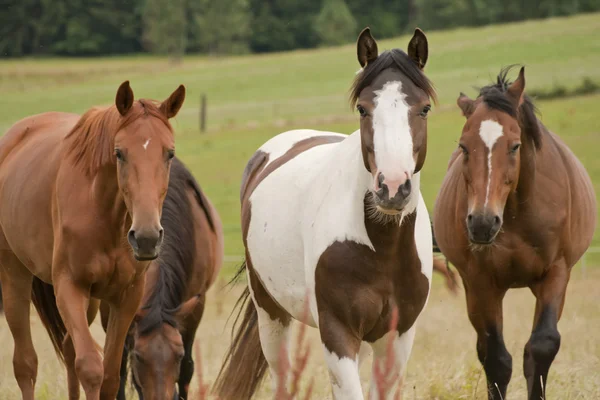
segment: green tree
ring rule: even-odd
[[[315,21],[315,29],[321,40],[321,43],[327,45],[337,45],[349,42],[355,39],[356,33],[356,21],[349,9],[344,0],[324,0],[323,6]]]
[[[179,62],[185,53],[187,36],[186,0],[146,0],[142,11],[143,29],[143,43],[145,48],[153,53],[162,54],[168,54],[174,62]]]
[[[248,0],[192,0],[189,5],[188,14],[190,18],[189,25],[189,31],[188,50],[198,52],[214,54],[221,54],[244,53],[248,51],[248,38],[250,30],[250,16]]]

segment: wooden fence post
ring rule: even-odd
[[[206,95],[202,94],[201,98],[200,111],[200,132],[205,132],[206,128]]]

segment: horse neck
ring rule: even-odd
[[[100,169],[94,176],[92,186],[92,198],[97,209],[97,213],[107,221],[111,225],[115,227],[114,232],[118,232],[119,235],[126,233],[130,224],[128,211],[124,200],[118,185],[117,174],[115,165],[109,165]]]

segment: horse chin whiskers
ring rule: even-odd
[[[391,223],[401,224],[404,214],[402,211],[392,214],[385,211],[375,204],[375,202],[372,196],[367,196],[368,200],[366,206],[367,218],[372,221],[378,224],[385,225]]]

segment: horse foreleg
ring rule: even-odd
[[[68,335],[71,339],[75,357],[73,363],[76,374],[85,392],[87,400],[98,400],[99,396],[103,374],[102,355],[99,347],[93,338],[88,325],[87,311],[90,300],[89,293],[85,288],[80,287],[66,274],[64,277],[57,276],[54,280],[54,284],[56,296],[56,301],[61,317],[64,322]]]
[[[197,328],[201,320],[204,311],[205,303],[204,294],[191,314],[186,316],[182,326],[182,339],[185,351],[184,356],[181,362],[180,371],[178,382],[179,391],[178,395],[175,399],[180,399],[187,400],[189,385],[194,373],[193,346],[195,336]]]
[[[505,346],[503,338],[503,326],[502,303],[506,290],[498,289],[492,282],[479,280],[465,286],[469,319],[477,333],[477,349],[478,357],[483,366],[486,373],[488,390],[488,399],[493,400],[501,400],[506,398],[506,392],[512,373],[512,358]]]
[[[101,399],[110,400],[115,399],[121,383],[121,366],[126,338],[130,327],[141,300],[143,292],[145,280],[144,274],[140,278],[127,288],[127,292],[123,294],[119,303],[115,304],[110,304],[110,310],[107,323],[106,336],[104,351],[105,355],[104,360],[104,376],[101,391]]]
[[[401,392],[405,368],[411,353],[417,326],[413,325],[409,330],[400,335],[395,331],[389,332],[373,344],[374,354],[369,400],[382,400],[400,398],[395,395]],[[388,352],[390,348],[390,340],[391,342],[391,354]],[[386,370],[389,365],[390,369]]]
[[[36,380],[38,362],[32,339],[30,327],[30,315],[31,293],[33,275],[17,260],[15,256],[6,252],[0,252],[0,273],[3,287],[4,309],[6,320],[12,334],[14,341],[13,366],[16,379],[24,400],[34,400],[34,388]]]
[[[364,400],[359,373],[359,354],[362,342],[360,338],[353,334],[348,327],[338,321],[335,317],[325,312],[319,311],[319,328],[326,361],[329,371],[330,379],[332,387],[333,398],[336,400]]]
[[[565,265],[553,265],[542,281],[530,287],[537,299],[532,333],[524,351],[524,374],[527,380],[528,396],[530,400],[546,399],[546,392],[547,378],[550,367],[560,347],[561,337],[557,329],[557,324],[563,310],[567,284],[569,280],[569,272]]]

